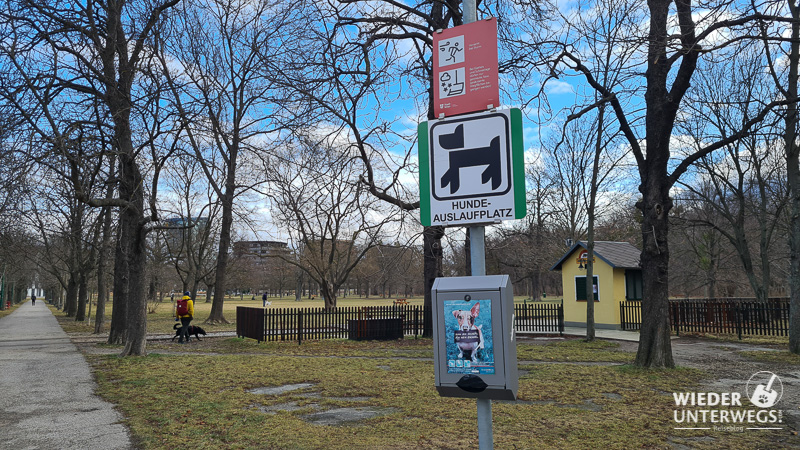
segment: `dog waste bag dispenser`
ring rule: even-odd
[[[435,376],[436,389],[441,396],[494,399],[499,400],[515,400],[518,389],[518,380],[516,346],[513,323],[513,290],[508,275],[437,278],[432,287]]]

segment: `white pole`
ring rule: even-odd
[[[479,450],[488,450],[493,449],[492,408],[491,399],[477,399],[477,411],[479,442]],[[469,227],[470,237],[470,251],[472,276],[482,276],[486,274],[485,269],[485,249],[484,247],[485,227],[481,226]],[[462,18],[464,24],[468,24],[477,21],[477,11],[476,0],[463,0],[463,5]]]
[[[491,400],[478,398],[477,401],[477,412],[479,443],[479,450],[489,450],[493,449],[492,408]],[[482,276],[486,274],[485,269],[485,227],[481,226],[469,227],[470,237],[470,251],[472,276]]]
[[[479,441],[479,450],[489,450],[493,449],[492,409],[491,399],[483,399],[479,398],[477,401],[478,427]]]
[[[477,21],[477,13],[476,0],[463,0],[463,4],[462,19],[464,24],[471,23]]]
[[[471,268],[472,276],[482,276],[486,275],[485,268],[485,227],[483,226],[469,226],[470,238],[470,246]]]

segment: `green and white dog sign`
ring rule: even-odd
[[[424,122],[419,125],[418,153],[420,170],[420,189],[421,221],[424,226],[458,226],[499,223],[504,220],[521,219],[526,215],[526,205],[521,111],[517,108],[457,116],[445,119]]]

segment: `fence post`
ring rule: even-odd
[[[298,345],[302,344],[303,322],[303,310],[299,308],[298,312],[297,325]]]
[[[417,339],[419,332],[419,308],[415,306],[414,309],[414,333],[415,339]]]
[[[264,313],[261,318],[262,319],[260,322],[261,330],[260,335],[261,333],[264,342],[267,342],[267,316],[268,318],[266,311],[268,310],[263,310]],[[261,342],[260,340],[259,343]]]
[[[742,321],[740,305],[738,302],[734,304],[734,312],[736,319],[736,325],[738,337],[739,340],[742,340]]]
[[[563,298],[561,303],[558,307],[558,312],[559,332],[560,336],[563,336],[564,328],[564,319],[563,302]]]

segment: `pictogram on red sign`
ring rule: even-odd
[[[497,42],[497,22],[495,18],[491,18],[433,33],[434,112],[437,117],[476,112],[499,107],[498,57]]]

